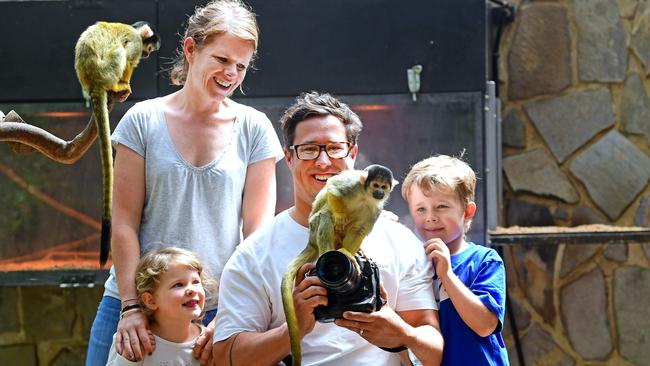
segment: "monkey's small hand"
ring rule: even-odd
[[[343,215],[334,215],[333,220],[334,224],[337,229],[343,230],[347,224],[351,221],[347,216]]]
[[[338,249],[336,249],[346,255],[354,266],[356,270],[356,273],[361,274],[361,268],[358,262],[355,257],[356,252],[354,253],[350,252],[347,248],[343,247]]]
[[[118,92],[112,91],[112,92],[117,101],[121,103],[125,102],[128,98],[130,96],[131,92],[130,90],[124,90],[120,91],[116,91]]]
[[[121,93],[117,93],[110,91],[107,93],[108,101],[108,107],[109,113],[114,107],[116,102],[117,103],[121,103],[125,100],[122,100],[123,96]]]

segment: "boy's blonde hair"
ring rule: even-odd
[[[465,208],[469,202],[473,202],[475,198],[476,175],[470,166],[459,158],[443,155],[438,155],[422,160],[414,165],[409,172],[404,180],[401,190],[403,198],[408,202],[411,186],[417,185],[426,196],[434,189],[449,189],[454,191],[457,195]],[[468,220],[465,225],[465,233],[469,230],[472,220]]]
[[[138,300],[143,311],[152,322],[153,320],[153,313],[142,301],[141,295],[146,292],[152,293],[159,287],[161,275],[168,271],[171,264],[178,264],[183,265],[198,272],[204,289],[206,293],[206,303],[211,293],[215,293],[215,281],[206,272],[199,258],[192,252],[188,250],[176,247],[167,247],[156,250],[150,252],[141,258],[136,269],[136,288]]]

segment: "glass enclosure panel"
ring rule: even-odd
[[[478,178],[476,202],[479,208],[469,235],[470,239],[480,242],[484,240],[484,211],[481,211],[484,201],[484,187],[481,180],[484,163],[482,99],[482,94],[477,92],[465,93],[439,93],[418,95],[417,102],[413,102],[410,96],[405,94],[387,95],[343,96],[340,99],[349,104],[354,111],[358,113],[364,125],[359,142],[359,154],[355,167],[361,169],[370,164],[381,164],[390,168],[398,181],[402,181],[413,163],[435,154],[445,154],[458,156],[465,150],[465,160],[476,170]],[[279,120],[283,110],[293,102],[294,98],[251,98],[243,101],[265,112],[274,124],[279,136],[281,136]],[[293,201],[293,189],[290,173],[285,162],[281,161],[277,166],[278,184],[278,200],[276,208],[278,212],[289,207]],[[393,192],[386,208],[399,216],[401,222],[410,227],[413,223],[408,214],[408,209],[400,194],[401,186],[398,185]]]
[[[75,268],[98,269],[99,240],[101,225],[101,170],[97,140],[90,149],[76,163],[68,165],[55,162],[35,151],[20,153],[13,152],[11,144],[0,141],[0,272]],[[27,104],[0,104],[0,110],[7,114],[13,109],[28,123],[39,127],[65,140],[70,140],[84,129],[90,118],[90,111],[81,103],[31,103]],[[115,107],[111,116],[111,123],[114,127],[118,119],[133,103],[126,103]]]
[[[64,269],[98,269],[98,261],[101,209],[101,171],[97,141],[80,160],[71,165],[56,163],[36,152],[29,154],[15,154],[7,143],[0,143],[0,272]],[[483,152],[482,94],[478,92],[419,95],[416,103],[412,101],[410,95],[372,95],[340,97],[360,115],[364,125],[356,167],[361,168],[374,163],[382,164],[390,168],[398,181],[402,181],[410,166],[423,158],[436,154],[458,155],[465,150],[465,158],[475,169],[479,178],[476,198],[479,209],[470,233],[470,239],[482,242],[484,233],[483,186],[480,181],[484,165]],[[33,104],[0,104],[0,108],[5,114],[13,108],[29,123],[40,127],[68,141],[81,132],[88,121],[89,111],[80,103]],[[277,98],[243,98],[239,101],[267,113],[280,137],[279,118],[283,110],[293,102],[294,97]],[[287,208],[293,203],[293,191],[290,172],[282,160],[278,165],[278,212]],[[411,221],[398,184],[386,208],[397,214],[402,222],[410,227]],[[117,105],[111,116],[112,127],[133,103]]]

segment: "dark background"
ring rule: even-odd
[[[486,7],[483,0],[353,0],[256,0],[249,2],[258,16],[261,33],[257,69],[247,76],[244,89],[247,96],[294,96],[305,90],[324,90],[337,94],[382,94],[407,93],[406,69],[416,64],[423,65],[421,93],[484,91],[487,72]],[[0,35],[0,101],[46,101],[79,100],[81,96],[74,69],[74,44],[83,30],[98,20],[132,23],[139,20],[149,21],[157,27],[162,39],[161,51],[142,62],[134,74],[132,101],[166,94],[175,89],[160,70],[167,67],[179,45],[184,23],[199,2],[172,0],[117,0],[91,1],[73,0],[69,1],[34,1],[0,2]]]
[[[484,244],[487,218],[486,191],[490,149],[495,143],[486,132],[486,82],[490,73],[489,36],[486,3],[482,0],[353,0],[290,0],[282,1],[256,0],[249,2],[257,14],[261,32],[256,69],[249,72],[244,83],[245,96],[236,93],[235,99],[265,112],[279,131],[278,118],[300,92],[312,90],[331,92],[346,102],[360,115],[364,123],[357,168],[376,163],[389,166],[400,183],[412,164],[434,154],[458,155],[465,151],[464,159],[476,170],[478,179],[476,200],[479,208],[469,238]],[[132,79],[133,93],[127,102],[116,107],[110,116],[113,129],[125,111],[137,101],[167,94],[178,88],[170,85],[165,71],[180,44],[186,20],[198,3],[174,0],[145,1],[141,0],[77,1],[0,1],[0,70],[0,109],[6,113],[13,108],[27,121],[68,140],[81,131],[88,120],[89,110],[85,107],[74,69],[74,45],[79,35],[88,26],[100,20],[128,23],[143,20],[153,23],[161,35],[162,49],[139,64]],[[95,256],[99,241],[93,237],[95,230],[49,206],[19,185],[5,171],[9,169],[33,188],[84,214],[99,220],[101,209],[101,171],[96,143],[79,162],[71,166],[60,165],[38,154],[16,155],[0,142],[0,272],[4,263],[33,260],[42,254],[84,251]],[[291,177],[284,161],[278,163],[278,211],[289,207],[293,200]],[[417,102],[412,102],[407,83],[406,70],[416,64],[422,64],[421,87]],[[397,185],[387,208],[398,214],[401,221],[410,226],[408,212]],[[79,112],[77,117],[54,118],[47,113],[58,111]]]

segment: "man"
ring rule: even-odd
[[[246,239],[227,263],[221,279],[214,349],[214,359],[218,365],[276,365],[290,353],[290,342],[281,299],[280,283],[287,266],[306,246],[309,234],[308,219],[313,201],[328,179],[346,169],[351,169],[358,154],[357,139],[362,127],[359,117],[346,105],[329,95],[312,92],[301,96],[284,114],[281,120],[285,146],[284,151],[294,182],[294,206],[276,216],[274,221]],[[348,312],[334,323],[315,322],[314,307],[327,304],[326,290],[316,276],[304,276],[315,264],[304,264],[298,272],[293,295],[302,343],[303,365],[400,365],[400,360],[409,365],[407,352],[393,353],[378,348],[400,349],[405,346],[426,365],[437,365],[441,361],[443,344],[431,285],[432,274],[421,243],[410,230],[395,222],[381,218],[361,246],[365,254],[377,263],[388,304],[380,310],[369,314]]]

